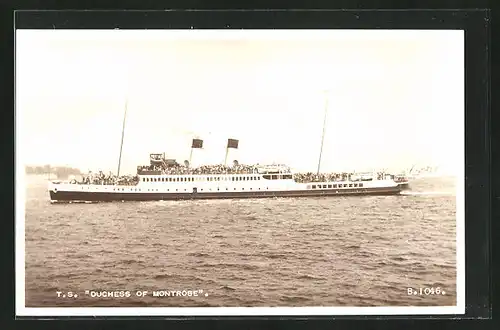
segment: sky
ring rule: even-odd
[[[463,164],[464,132],[464,31],[370,30],[258,31],[237,30],[16,30],[16,149],[25,165],[63,165],[88,170],[117,171],[124,112],[127,106],[121,173],[135,173],[136,165],[148,165],[150,153],[162,153],[181,162],[190,157],[191,138],[204,139],[204,149],[192,152],[192,165],[223,163],[227,138],[234,138],[240,141],[238,150],[230,150],[228,160],[238,159],[240,163],[284,163],[299,171],[316,171],[320,152],[325,108],[327,113],[321,165],[321,171],[362,171],[380,168],[399,170],[416,165],[440,166],[447,173],[456,173]]]

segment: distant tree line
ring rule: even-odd
[[[62,166],[57,166],[53,167],[49,165],[45,165],[43,166],[27,166],[25,167],[26,171],[26,174],[36,174],[40,175],[47,174],[53,174],[57,176],[59,178],[66,178],[71,175],[80,175],[81,173],[80,169]]]

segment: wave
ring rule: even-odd
[[[422,192],[408,191],[404,191],[400,193],[401,195],[412,196],[455,196],[456,194],[455,192],[445,191],[426,191]]]

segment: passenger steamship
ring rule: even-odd
[[[399,194],[408,181],[396,182],[397,178],[389,175],[367,175],[345,176],[331,180],[310,180],[306,182],[298,179],[287,165],[251,166],[241,166],[235,163],[233,167],[222,166],[213,168],[208,172],[195,168],[190,168],[188,160],[184,166],[180,165],[174,160],[165,159],[165,154],[150,154],[150,166],[139,166],[133,184],[120,184],[116,182],[88,182],[84,183],[70,182],[50,182],[48,188],[51,201],[87,201],[91,202],[106,201],[136,201],[169,200],[224,199],[248,198],[295,197],[362,195],[392,195]],[[119,176],[127,109],[125,105],[118,171]],[[317,173],[319,174],[325,129],[327,107],[325,107],[325,120],[323,124],[323,133]],[[226,155],[230,148],[238,149],[238,140],[228,139]],[[192,149],[203,148],[203,140],[193,139]]]
[[[139,166],[137,170],[137,182],[133,185],[55,182],[49,183],[49,192],[51,201],[55,202],[84,201],[94,202],[107,201],[149,201],[172,200],[220,199],[264,198],[281,197],[343,196],[348,195],[392,195],[399,194],[403,188],[388,175],[381,178],[366,175],[347,178],[334,181],[316,182],[297,182],[290,168],[285,165],[267,165],[243,166],[235,164],[240,170],[213,172],[209,174],[199,172],[197,169],[179,165],[173,160],[164,159],[158,154],[150,154],[150,167]],[[155,170],[160,162],[165,165],[164,170]],[[181,172],[175,169],[182,168]],[[223,167],[227,169],[232,167]]]

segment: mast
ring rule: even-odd
[[[317,174],[319,174],[320,170],[322,154],[323,149],[325,132],[326,126],[327,113],[328,105],[328,95],[326,90],[325,92],[325,108],[324,115],[323,128],[321,142],[319,157],[317,169]]]
[[[124,137],[125,126],[126,120],[127,111],[128,99],[125,104],[125,108],[124,115],[122,131],[120,149],[118,165],[117,175],[119,178],[120,172],[121,162],[122,152]]]

